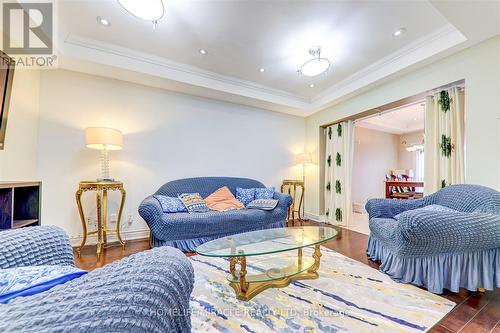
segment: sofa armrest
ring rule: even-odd
[[[470,251],[477,251],[493,249],[500,247],[500,215],[477,212],[469,213],[460,212],[412,211],[408,211],[399,216],[398,230],[399,234],[405,241],[426,253],[446,253]]]
[[[273,198],[274,199],[278,200],[278,206],[281,206],[287,209],[292,203],[292,197],[288,194],[283,193],[279,192],[275,192]]]
[[[140,216],[145,220],[151,230],[153,225],[157,223],[161,223],[161,220],[163,215],[163,211],[159,201],[152,196],[150,196],[142,201],[138,209]]]
[[[170,247],[161,247],[141,252],[96,269],[81,277],[58,286],[48,291],[28,297],[19,297],[7,304],[0,306],[0,332],[178,332],[191,332],[191,326],[189,302],[194,282],[194,272],[190,260],[178,250]]]
[[[408,210],[411,210],[423,207],[428,205],[427,200],[423,199],[407,200],[381,199],[371,199],[366,203],[365,208],[369,215],[369,219],[376,218],[392,218],[396,215]]]
[[[68,235],[61,229],[54,226],[38,226],[36,227],[28,227],[0,232],[0,268],[2,269],[26,266],[53,265],[74,265],[74,259],[72,247]]]

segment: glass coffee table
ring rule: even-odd
[[[230,285],[234,290],[238,299],[248,301],[261,292],[269,288],[280,288],[288,286],[293,280],[314,279],[319,277],[318,272],[321,256],[320,245],[336,236],[338,231],[329,227],[304,226],[261,230],[243,233],[212,240],[197,247],[196,252],[200,255],[210,257],[220,257],[229,258],[230,274],[226,277]],[[304,247],[316,246],[312,257],[303,257],[302,252]],[[247,272],[247,257],[255,257],[254,265],[248,265],[254,272]],[[295,255],[292,251],[298,250]],[[240,265],[237,271],[236,265]]]

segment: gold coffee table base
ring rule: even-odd
[[[317,272],[320,266],[320,260],[321,256],[320,245],[316,243],[312,259],[314,261],[310,267],[304,271],[298,270],[299,272],[283,278],[266,281],[261,281],[273,271],[273,269],[268,270],[266,273],[255,275],[247,275],[246,266],[246,256],[236,257],[230,257],[230,271],[233,278],[234,282],[229,282],[239,300],[248,301],[260,293],[269,288],[283,288],[288,286],[292,281],[299,280],[307,280],[316,279],[320,276]],[[282,272],[292,271],[297,268],[312,262],[310,258],[302,259],[302,247],[298,251],[297,263],[291,266],[278,270]],[[240,264],[240,270],[236,271],[236,265]]]

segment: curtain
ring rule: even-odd
[[[447,90],[443,90],[437,93],[433,96],[428,96],[426,100],[425,123],[425,136],[424,161],[425,165],[424,180],[424,191],[426,195],[433,193],[447,185],[463,183],[465,179],[464,146],[464,93],[459,88],[455,87]]]
[[[352,210],[351,188],[352,186],[352,167],[354,139],[354,126],[352,121],[346,121],[327,127],[325,133],[326,137],[325,174],[325,206],[326,222],[330,224],[347,226],[351,216]]]

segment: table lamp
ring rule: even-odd
[[[109,171],[109,151],[114,150],[121,150],[123,145],[123,136],[121,131],[115,129],[102,127],[91,127],[86,129],[85,128],[86,147],[91,149],[100,150],[101,154],[100,160],[101,168],[101,178],[96,179],[99,181],[113,181],[114,179],[110,178]]]
[[[295,156],[295,165],[302,165],[303,171],[303,181],[305,181],[305,176],[306,166],[312,164],[312,158],[310,153],[304,152]]]

